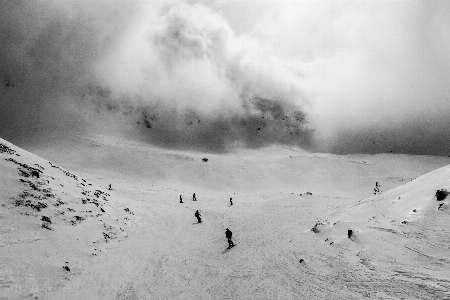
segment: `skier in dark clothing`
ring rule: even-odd
[[[380,193],[380,185],[377,181],[376,183],[376,187],[374,189],[374,193],[375,195],[379,193]]]
[[[197,201],[195,194],[194,192],[193,197],[193,201]]]
[[[112,187],[110,183],[109,186],[109,190],[112,190]]]
[[[235,246],[231,239],[232,237],[232,233],[227,227],[226,231],[226,235],[228,242],[229,246],[228,249],[229,249]]]
[[[180,195],[180,202],[178,203],[183,203],[182,199],[182,195]]]
[[[230,206],[232,206],[233,205],[232,198],[230,198]]]
[[[198,220],[198,223],[202,223],[200,216],[201,218],[201,216],[199,212],[198,213],[198,209],[195,214],[195,216]]]

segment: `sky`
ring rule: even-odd
[[[71,131],[130,131],[150,143],[170,148],[195,148],[213,151],[225,151],[233,147],[255,148],[275,144],[298,146],[309,150],[342,154],[387,152],[417,154],[450,155],[450,3],[446,1],[128,1],[2,1],[0,15],[0,137],[20,144],[37,136],[65,134]]]

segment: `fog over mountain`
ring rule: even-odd
[[[0,258],[0,299],[119,299],[450,299],[450,60],[450,1],[376,1],[96,0],[0,0]]]
[[[151,143],[165,147],[205,149],[211,151],[225,151],[235,146],[255,148],[273,144],[293,145],[315,151],[327,151],[339,153],[362,152],[392,152],[446,155],[450,152],[450,114],[450,47],[449,23],[450,5],[445,2],[326,2],[300,1],[296,2],[174,1],[1,1],[0,68],[1,73],[0,136],[20,144],[37,135],[53,135],[63,132],[103,131],[108,130],[134,134]]]

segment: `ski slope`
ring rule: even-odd
[[[450,297],[450,220],[449,199],[437,202],[434,195],[437,189],[450,189],[450,158],[444,157],[381,154],[341,156],[309,153],[296,149],[273,147],[257,150],[239,150],[229,153],[206,153],[166,150],[135,141],[95,135],[88,137],[77,137],[29,148],[35,155],[0,139],[0,143],[15,152],[0,152],[1,186],[0,299],[346,299],[445,299]],[[22,198],[45,202],[48,206],[39,210],[15,203]],[[40,178],[24,177],[20,169],[27,170],[20,163],[42,170]],[[231,229],[237,247],[227,250],[225,228]],[[51,218],[50,230],[42,226],[42,215]],[[373,196],[375,181],[381,182],[382,193]],[[193,213],[198,209],[203,217],[199,225]],[[45,199],[34,198],[46,192],[53,194]],[[19,179],[32,182],[39,190],[34,189]],[[349,229],[354,231],[350,239],[347,235]],[[183,195],[183,204],[179,204],[179,195]],[[233,197],[233,206],[229,206],[229,197]],[[198,201],[191,201],[195,191]]]

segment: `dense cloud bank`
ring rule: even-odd
[[[131,131],[150,143],[173,148],[193,148],[214,151],[225,151],[233,147],[260,147],[272,144],[294,145],[315,151],[350,152],[399,152],[421,154],[446,154],[450,152],[450,103],[450,67],[448,25],[450,6],[442,2],[435,4],[367,3],[283,2],[273,6],[269,2],[243,3],[237,7],[233,2],[215,1],[198,3],[188,1],[2,1],[0,13],[0,80],[0,135],[4,138],[19,142],[32,136],[59,132],[103,130],[110,129]],[[396,18],[401,10],[403,17]]]
[[[80,118],[95,106],[97,112],[108,112],[129,116],[130,122],[143,125],[137,128],[150,142],[169,147],[192,147],[220,151],[232,146],[257,147],[275,143],[289,144],[310,147],[312,131],[308,127],[303,107],[306,103],[295,75],[268,53],[258,50],[258,41],[245,37],[236,38],[228,24],[220,15],[201,5],[141,4],[130,2],[115,2],[112,6],[100,1],[92,7],[85,7],[86,3],[72,2],[61,4],[54,2],[7,2],[3,17],[2,43],[5,47],[1,54],[3,83],[2,123],[3,133],[22,134],[48,127],[60,127],[71,118],[51,116],[59,113],[72,115],[73,119]],[[19,18],[29,14],[32,20]],[[91,121],[96,115],[89,114]]]

